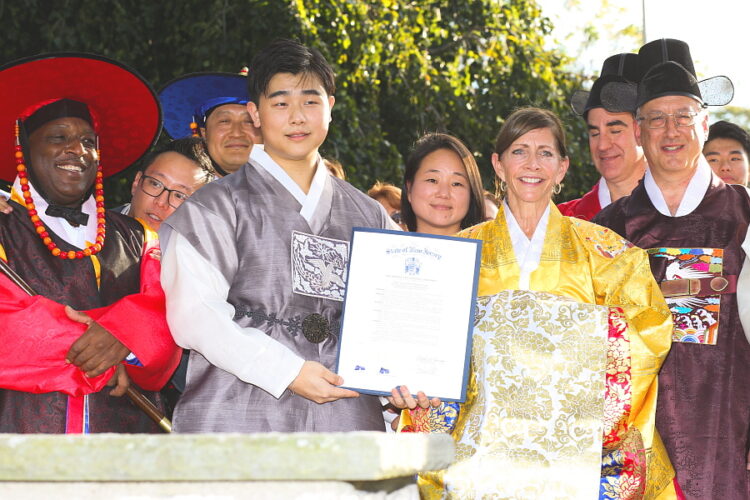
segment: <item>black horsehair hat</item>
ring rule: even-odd
[[[603,63],[599,78],[594,82],[590,91],[581,90],[577,90],[571,98],[571,106],[576,114],[584,116],[592,109],[600,107],[605,107],[601,99],[601,91],[605,84],[612,82],[632,83],[637,81],[638,77],[638,55],[634,53],[621,53],[607,58]],[[634,112],[636,109],[619,109],[615,107],[606,109],[611,112]]]
[[[722,106],[731,102],[734,94],[734,86],[727,76],[715,76],[698,82],[688,44],[682,41],[673,39],[659,39],[648,43],[641,47],[638,54],[638,85],[634,85],[620,82],[612,82],[605,85],[601,92],[601,99],[605,107],[628,108],[636,109],[649,101],[660,97],[676,95],[689,97],[695,99],[703,106]]]

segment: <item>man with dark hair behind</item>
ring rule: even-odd
[[[137,172],[131,187],[132,202],[126,205],[121,213],[137,218],[151,226],[154,230],[158,230],[162,222],[178,208],[193,193],[216,177],[216,173],[207,154],[204,141],[197,137],[190,137],[172,141],[165,146],[148,154],[142,163],[142,169]]]
[[[122,207],[121,213],[135,217],[157,231],[164,220],[169,216],[190,196],[217,176],[213,163],[208,155],[204,140],[199,137],[187,137],[172,141],[165,146],[150,153],[144,158],[141,169],[135,176],[131,189],[132,198],[130,203]],[[170,418],[177,400],[184,389],[189,352],[185,352],[178,367],[170,381],[161,392],[166,404],[167,414]]]
[[[627,82],[637,80],[637,53],[622,53],[609,57],[604,61],[600,76],[594,83],[589,93],[581,90],[575,92],[571,100],[571,104],[575,112],[583,117],[587,124],[590,155],[596,169],[602,178],[583,197],[558,204],[558,208],[563,215],[589,220],[601,210],[620,198],[629,195],[644,175],[646,162],[643,150],[636,142],[633,132],[635,125],[635,109],[608,109],[608,104],[602,101],[601,91],[608,82]]]
[[[727,184],[739,184],[747,186],[749,176],[750,160],[750,135],[742,128],[732,123],[725,121],[717,121],[709,127],[708,138],[703,148],[703,154],[714,172]]]
[[[248,111],[263,135],[264,147],[253,147],[249,162],[233,174],[211,183],[194,194],[159,229],[163,238],[163,279],[170,329],[178,344],[191,350],[186,387],[173,415],[176,432],[260,432],[385,430],[379,398],[337,387],[344,381],[332,371],[336,361],[349,242],[353,227],[394,228],[380,204],[329,173],[317,150],[327,137],[335,89],[333,69],[318,51],[289,40],[278,40],[260,51],[251,64]]]

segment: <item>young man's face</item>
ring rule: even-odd
[[[197,163],[181,154],[171,151],[160,154],[143,172],[138,172],[131,187],[132,200],[129,215],[140,219],[148,223],[154,230],[158,230],[162,222],[188,197],[205,184],[205,175]]]
[[[239,104],[225,104],[214,109],[209,115],[206,121],[206,127],[202,130],[202,134],[205,139],[209,156],[224,170],[229,173],[235,172],[247,162],[251,150],[255,142],[262,142],[258,132],[253,123],[245,105]]]
[[[750,174],[750,161],[744,148],[739,141],[726,137],[718,137],[704,144],[703,153],[715,174],[719,176],[725,183],[747,185]]]
[[[260,96],[258,105],[252,102],[248,103],[248,109],[256,126],[260,128],[263,138],[265,151],[283,167],[287,164],[301,162],[312,164],[317,156],[318,149],[326,138],[331,118],[331,110],[334,104],[334,97],[327,94],[319,78],[311,74],[302,74],[278,73],[272,77],[264,95]]]
[[[635,119],[631,113],[612,113],[603,108],[599,107],[590,110],[587,115],[587,124],[591,157],[598,172],[609,182],[615,182],[627,180],[634,176],[642,173],[644,158],[643,150],[636,142],[634,132]]]

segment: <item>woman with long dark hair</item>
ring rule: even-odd
[[[437,133],[430,133],[421,137],[416,143],[406,162],[401,204],[402,219],[409,231],[445,235],[452,235],[484,220],[483,190],[480,174],[474,157],[465,145],[457,138],[447,134]]]

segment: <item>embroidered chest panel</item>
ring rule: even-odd
[[[291,245],[292,288],[294,293],[343,302],[345,290],[346,273],[349,251],[349,242],[293,231]]]
[[[716,345],[719,324],[720,294],[691,293],[689,285],[682,296],[664,296],[672,313],[674,325],[672,341],[681,342]],[[652,263],[652,268],[663,267],[665,270],[664,281],[679,280],[705,280],[723,276],[723,249],[703,248],[678,248],[660,247],[647,250]],[[656,263],[655,260],[664,260]]]

